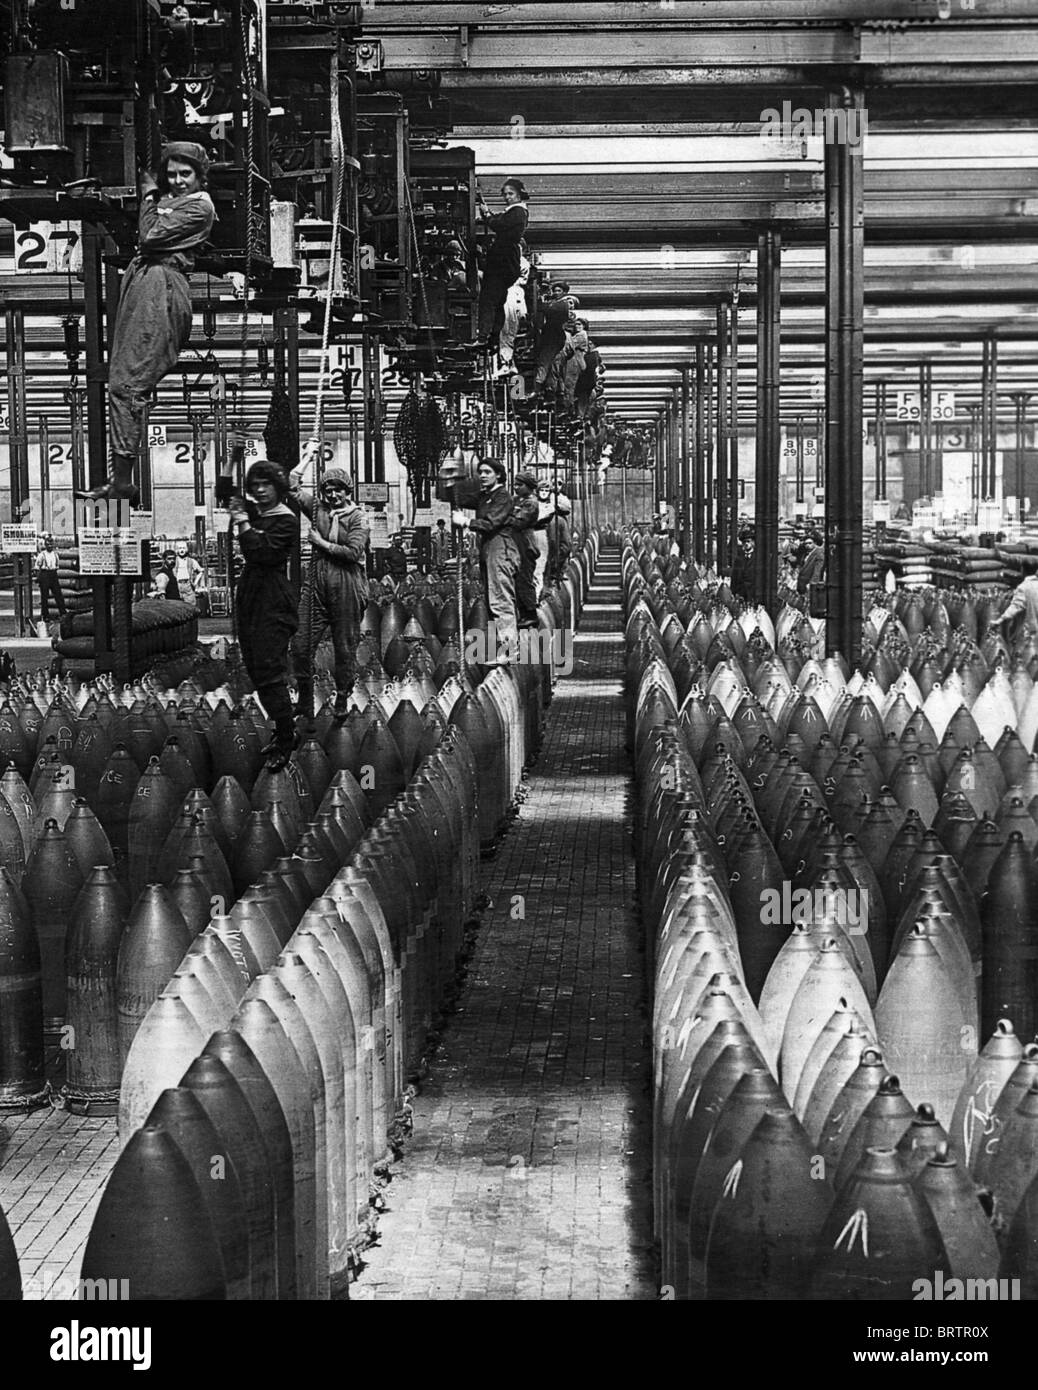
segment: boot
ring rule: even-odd
[[[78,498],[94,501],[114,499],[119,500],[128,500],[132,509],[140,505],[140,492],[133,480],[133,473],[135,461],[133,456],[113,453],[110,471],[104,483],[88,491],[75,493]]]
[[[333,715],[336,722],[340,724],[345,722],[349,714],[349,703],[352,690],[352,686],[347,690],[341,690],[337,692],[333,707]]]
[[[290,760],[292,754],[299,745],[299,738],[294,729],[292,715],[284,719],[279,718],[275,722],[275,737],[270,747],[265,766],[272,772],[277,772],[286,767]]]

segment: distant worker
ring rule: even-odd
[[[468,528],[478,536],[480,548],[480,564],[497,645],[496,653],[488,651],[486,665],[510,664],[518,652],[518,627],[516,609],[516,580],[520,565],[520,548],[511,524],[516,499],[505,484],[506,468],[501,460],[488,456],[480,461],[477,471],[480,489],[475,518],[470,522],[464,512],[456,510],[451,514],[455,526]]]
[[[537,627],[538,593],[535,584],[535,571],[538,552],[534,529],[539,522],[540,512],[537,496],[537,478],[532,472],[523,471],[516,474],[513,486],[515,498],[511,523],[520,552],[520,562],[516,577],[516,607],[519,627]]]
[[[1022,567],[1023,579],[1013,592],[1008,605],[998,621],[998,626],[1004,628],[1022,613],[1023,619],[1021,626],[1038,635],[1038,558],[1027,557],[1023,560]]]
[[[751,533],[746,532],[740,535],[734,553],[729,586],[733,595],[740,598],[749,599],[753,596],[753,565],[754,541]]]
[[[549,527],[555,517],[556,511],[550,482],[540,481],[537,486],[538,519],[530,533],[530,539],[535,551],[535,559],[533,580],[535,592],[539,599],[544,590],[550,550],[549,537]]]
[[[181,601],[182,596],[175,570],[176,558],[175,552],[171,549],[164,552],[161,557],[162,563],[153,578],[150,597],[176,601]]]
[[[431,561],[433,570],[438,574],[442,574],[452,557],[452,538],[447,529],[445,520],[441,517],[437,522],[436,528],[431,537]]]
[[[292,647],[302,712],[309,716],[312,709],[314,653],[324,635],[330,631],[333,648],[336,691],[333,714],[338,721],[345,720],[356,677],[356,653],[360,638],[360,623],[369,597],[365,557],[370,533],[363,511],[353,502],[353,485],[347,473],[339,468],[328,468],[315,495],[299,488],[293,473],[294,494],[303,513],[311,521],[310,541],[314,554],[309,575],[305,578],[300,603],[300,627]]]
[[[548,530],[549,553],[548,572],[552,584],[561,584],[572,553],[572,535],[570,521],[572,505],[568,497],[560,491],[553,495],[554,517],[549,521]]]
[[[142,179],[139,204],[139,249],[124,275],[114,329],[108,376],[112,468],[105,483],[82,495],[92,500],[124,499],[136,507],[140,494],[133,477],[141,442],[144,411],[149,394],[173,370],[191,335],[192,309],[189,279],[196,251],[208,240],[216,215],[214,205],[205,189],[209,162],[201,144],[179,140],[165,146],[156,179],[146,173]]]
[[[196,558],[190,555],[187,540],[176,541],[173,571],[180,593],[181,600],[197,607],[197,596],[203,576],[203,568]]]
[[[276,771],[286,766],[296,745],[293,710],[288,685],[288,648],[299,621],[299,599],[289,578],[290,564],[299,547],[299,512],[288,504],[289,482],[283,470],[275,463],[260,459],[252,464],[245,477],[244,489],[252,501],[233,496],[228,511],[245,562],[234,592],[237,630],[243,661],[265,711],[274,724],[275,736],[264,750],[269,770]]]
[[[49,600],[53,600],[59,617],[64,616],[66,609],[57,573],[59,563],[53,537],[48,535],[44,540],[44,549],[38,552],[35,559],[35,568],[40,588],[41,610],[41,620],[45,623],[49,621]]]
[[[800,569],[797,579],[797,589],[800,594],[807,594],[811,584],[823,582],[825,577],[826,558],[823,534],[816,530],[811,533],[811,547]]]
[[[516,339],[526,326],[527,314],[526,288],[532,264],[523,253],[524,246],[520,246],[520,274],[507,293],[503,311],[503,324],[499,336],[499,358],[503,374],[512,374],[514,366],[514,347]]]
[[[494,238],[486,254],[480,292],[478,316],[478,340],[496,348],[504,319],[504,307],[509,290],[521,275],[520,246],[527,228],[529,196],[521,179],[509,177],[502,184],[501,195],[505,203],[505,211],[496,215],[491,214],[481,192],[478,196],[479,211]]]
[[[403,545],[403,537],[399,532],[392,536],[389,549],[385,552],[384,556],[386,571],[390,578],[398,585],[406,578],[408,571],[408,557]]]

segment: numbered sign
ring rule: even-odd
[[[26,229],[15,233],[15,270],[22,274],[54,274],[75,273],[82,269],[81,224],[74,222],[56,224],[42,221],[33,223]]]
[[[795,460],[797,453],[797,438],[786,435],[783,440],[782,454],[785,458]],[[802,441],[804,458],[816,458],[818,454],[818,440],[814,437],[805,437]]]
[[[10,423],[9,404],[5,392],[2,400],[0,400],[0,431],[9,432],[10,428]]]
[[[67,472],[68,476],[68,482],[71,482],[72,452],[71,442],[63,442],[52,439],[48,443],[48,466],[51,474],[50,481],[51,486],[61,486],[65,480],[61,475]]]
[[[930,399],[930,420],[935,421],[946,421],[955,419],[955,393],[951,391],[932,391]],[[897,396],[896,420],[917,423],[921,418],[920,396],[918,392],[898,391]]]
[[[167,433],[165,424],[149,424],[147,440],[149,448],[164,447],[167,445]]]

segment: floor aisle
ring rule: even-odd
[[[350,1297],[384,1299],[645,1299],[655,1297],[649,1232],[647,1065],[633,862],[626,820],[630,782],[624,739],[619,552],[604,553],[575,641],[573,673],[557,686],[540,757],[531,775],[527,800],[484,878],[491,899],[460,1003],[415,1106],[415,1132],[388,1192],[381,1241]]]

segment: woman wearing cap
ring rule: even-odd
[[[313,550],[313,564],[304,582],[300,605],[300,627],[292,649],[302,711],[312,711],[314,652],[329,629],[333,647],[336,690],[334,713],[340,721],[346,718],[356,675],[356,652],[360,637],[360,624],[368,598],[366,559],[369,531],[363,511],[353,503],[351,478],[340,468],[327,469],[315,495],[300,489],[293,473],[293,494],[311,524],[310,539]]]
[[[577,384],[585,369],[586,361],[586,353],[589,345],[588,324],[586,318],[574,317],[569,328],[565,350],[565,365],[563,371],[564,399],[569,404],[574,404]]]
[[[147,173],[142,180],[139,207],[139,249],[124,277],[114,328],[108,378],[112,468],[104,484],[83,495],[95,500],[107,498],[127,499],[135,506],[140,498],[132,477],[140,446],[146,397],[173,368],[190,337],[192,317],[189,277],[194,265],[194,253],[208,240],[216,213],[205,187],[209,162],[201,145],[184,141],[166,145],[156,179]]]
[[[498,658],[487,660],[486,665],[508,664],[518,651],[518,630],[516,610],[516,580],[521,560],[520,547],[511,523],[516,500],[505,484],[506,467],[499,459],[487,456],[480,461],[477,470],[480,489],[475,518],[470,522],[463,511],[452,512],[453,525],[468,528],[477,535],[480,545],[480,563],[498,647]]]
[[[238,639],[243,660],[268,717],[274,721],[275,737],[265,749],[270,770],[279,770],[287,765],[295,744],[293,712],[288,686],[288,654],[290,641],[298,625],[298,599],[289,578],[289,563],[299,547],[299,512],[288,504],[289,484],[283,470],[276,464],[262,459],[252,464],[245,477],[244,490],[254,500],[246,502],[236,495],[230,500],[230,517],[245,564],[236,586],[235,601]]]
[[[528,194],[522,181],[510,176],[502,183],[501,194],[506,206],[502,214],[492,215],[480,192],[478,196],[479,210],[485,224],[495,235],[486,255],[480,292],[478,318],[478,340],[495,346],[504,321],[504,305],[510,288],[519,278],[521,271],[520,245],[528,224]]]
[[[520,553],[520,563],[516,578],[516,602],[519,627],[536,627],[538,591],[535,586],[535,569],[538,550],[535,540],[535,528],[539,521],[539,508],[536,494],[537,480],[533,472],[523,471],[516,474],[513,486],[515,498],[511,526],[516,535]]]
[[[548,381],[548,377],[559,354],[563,352],[566,344],[566,325],[573,311],[568,282],[556,282],[551,287],[551,298],[541,307],[537,349],[537,366],[533,394],[537,394]]]

